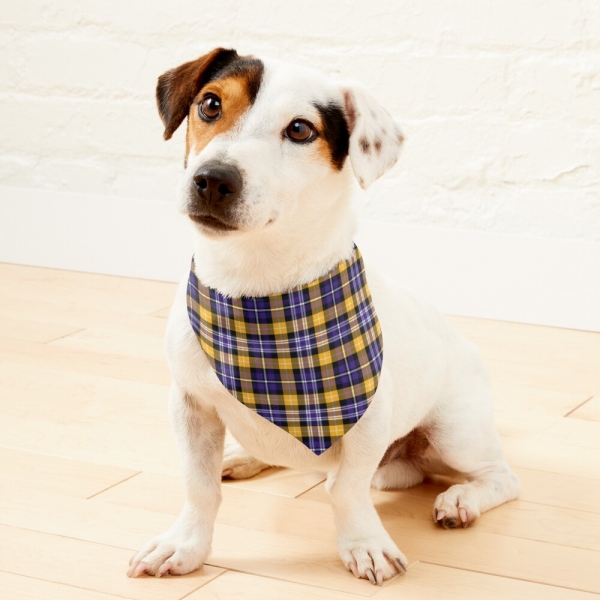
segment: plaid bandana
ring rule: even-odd
[[[339,263],[335,269],[323,277],[285,293],[261,297],[229,298],[201,284],[195,275],[193,259],[188,282],[187,303],[190,322],[208,359],[222,384],[243,404],[298,439],[317,455],[322,453],[349,430],[365,412],[376,390],[383,359],[382,334],[367,284],[361,252],[355,247],[353,258]]]

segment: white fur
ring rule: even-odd
[[[520,486],[504,460],[500,440],[492,421],[492,398],[486,373],[476,347],[456,334],[436,311],[386,281],[366,259],[368,280],[384,336],[384,362],[378,389],[366,414],[338,443],[318,457],[293,437],[244,406],[223,387],[210,366],[189,323],[186,308],[186,279],[181,283],[169,320],[166,342],[173,383],[170,399],[171,418],[184,465],[186,504],[172,528],[151,542],[133,558],[129,574],[184,574],[200,566],[210,551],[213,525],[220,500],[219,482],[222,470],[235,477],[251,476],[269,465],[316,469],[329,473],[327,487],[332,500],[340,555],[348,570],[377,584],[405,569],[406,559],[383,528],[369,496],[370,483],[379,488],[404,487],[418,483],[427,471],[439,468],[463,473],[466,483],[453,486],[436,500],[433,517],[445,525],[468,524],[483,511],[516,497]],[[234,162],[244,171],[244,191],[239,210],[239,231],[218,234],[193,226],[197,274],[203,283],[231,296],[273,294],[318,278],[351,254],[356,224],[349,200],[352,174],[349,161],[365,186],[396,161],[401,141],[391,118],[364,91],[335,83],[313,71],[268,60],[257,100],[235,130],[214,139],[197,155],[189,155],[181,192],[180,209],[186,210],[191,179],[197,168],[210,158]],[[312,101],[335,101],[344,106],[350,90],[357,111],[350,143],[350,159],[341,171],[334,170],[310,145],[294,145],[279,134],[292,118],[316,119]],[[422,460],[410,463],[399,460],[377,470],[388,445],[419,427],[425,430],[431,445]],[[361,156],[356,136],[381,137],[381,153]],[[228,449],[221,465],[226,426],[240,444]]]

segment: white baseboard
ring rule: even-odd
[[[515,236],[481,232],[406,226],[388,223],[362,222],[357,240],[364,255],[380,261],[390,275],[446,313],[555,326],[600,331],[600,243]],[[188,225],[171,204],[162,202],[0,186],[0,261],[22,264],[171,281],[177,281],[187,270],[191,253]]]

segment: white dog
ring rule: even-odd
[[[517,497],[520,485],[504,459],[500,438],[493,425],[491,387],[477,348],[454,332],[437,312],[368,270],[368,281],[385,341],[383,367],[368,409],[356,424],[325,451],[317,454],[292,435],[241,403],[221,382],[192,328],[186,307],[187,278],[181,284],[169,319],[166,344],[173,381],[170,394],[170,415],[183,462],[186,502],[173,527],[147,544],[132,559],[128,574],[184,574],[199,568],[210,554],[214,522],[221,499],[220,477],[247,478],[272,465],[327,471],[327,487],[333,507],[339,552],[344,565],[357,576],[378,584],[405,570],[408,561],[385,530],[372,503],[368,488],[399,489],[419,484],[428,473],[461,473],[464,483],[454,485],[436,498],[432,518],[443,527],[467,527],[483,512]],[[195,275],[202,284],[228,298],[252,298],[284,293],[319,279],[354,256],[355,218],[349,200],[352,173],[365,189],[397,161],[403,138],[395,122],[371,95],[358,85],[335,82],[315,71],[274,60],[239,57],[234,50],[217,50],[165,73],[158,80],[157,101],[167,140],[188,116],[185,170],[178,206],[194,225]],[[226,426],[240,444],[223,450]]]

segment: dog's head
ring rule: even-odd
[[[159,78],[157,88],[158,110],[165,126],[164,138],[169,139],[187,116],[186,166],[179,208],[195,222],[202,233],[212,236],[237,231],[256,231],[293,216],[295,211],[314,211],[317,216],[331,191],[338,190],[349,170],[346,166],[348,158],[361,187],[366,188],[396,162],[403,140],[398,126],[373,97],[358,85],[334,82],[318,72],[278,61],[239,56],[235,51],[218,48],[206,55],[168,71]]]

